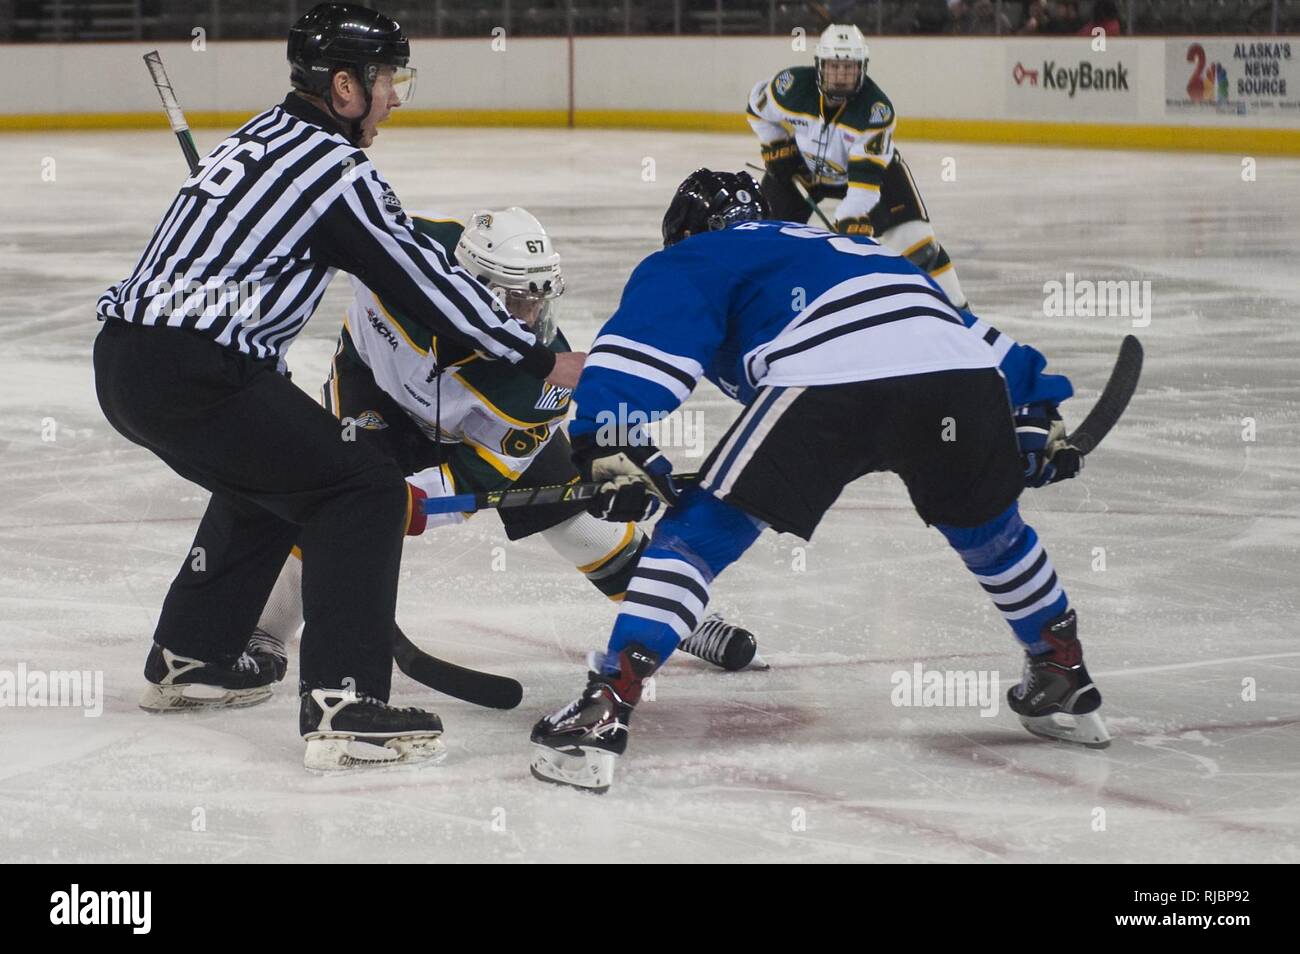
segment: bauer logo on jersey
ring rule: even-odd
[[[794,77],[791,71],[787,70],[778,75],[774,83],[775,89],[778,95],[783,95],[789,91],[794,81]]]
[[[891,121],[892,111],[889,105],[883,102],[877,102],[873,104],[870,112],[869,121],[870,125],[877,125],[886,124]]]
[[[535,405],[535,409],[557,411],[566,406],[572,393],[571,389],[548,385]]]

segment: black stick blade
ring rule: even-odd
[[[1144,353],[1141,343],[1134,335],[1128,335],[1123,340],[1115,366],[1103,391],[1096,403],[1075,431],[1065,441],[1084,455],[1093,451],[1119,420],[1136,390],[1142,370]]]
[[[479,706],[498,709],[514,709],[522,701],[523,689],[519,682],[511,678],[462,667],[438,658],[422,651],[395,624],[394,631],[394,658],[400,670],[409,677],[432,689]]]

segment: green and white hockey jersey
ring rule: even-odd
[[[764,146],[793,139],[810,171],[811,184],[847,189],[834,217],[838,220],[867,215],[878,202],[883,175],[894,157],[895,114],[890,100],[868,75],[860,91],[837,106],[825,101],[818,87],[816,69],[812,66],[797,66],[782,71],[769,81],[756,83],[748,99],[747,120]]]
[[[540,381],[506,361],[492,360],[455,342],[441,341],[357,279],[352,277],[353,299],[348,308],[341,348],[351,350],[368,367],[379,387],[392,398],[431,440],[440,439],[446,446],[444,473],[455,485],[441,489],[438,495],[500,489],[517,480],[552,437],[569,412],[571,391]],[[442,247],[451,258],[463,228],[460,222],[413,217],[414,227]],[[559,332],[549,346],[556,353],[571,350]]]

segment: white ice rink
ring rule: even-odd
[[[1136,330],[1148,349],[1144,384],[1123,421],[1078,479],[1022,498],[1080,612],[1081,635],[1116,739],[1107,751],[1080,750],[1031,738],[1004,707],[987,719],[977,709],[893,706],[891,675],[913,668],[997,671],[1003,690],[1019,676],[1020,654],[1007,627],[941,537],[918,520],[893,476],[873,476],[849,487],[810,545],[769,533],[716,585],[717,607],[755,632],[772,671],[729,675],[676,656],[656,679],[656,698],[640,706],[615,788],[603,799],[539,784],[527,775],[530,724],[582,686],[584,652],[603,643],[614,609],[540,540],[510,546],[492,514],[407,543],[398,611],[405,630],[432,653],[520,678],[526,699],[512,712],[480,710],[395,676],[395,702],[431,704],[445,719],[449,758],[434,768],[320,778],[305,773],[292,689],[251,710],[154,718],[136,708],[145,656],[164,591],[186,552],[207,496],[109,428],[95,403],[90,362],[96,296],[129,271],[184,174],[172,137],[159,132],[4,136],[0,153],[0,670],[102,670],[105,700],[97,719],[74,709],[0,709],[0,861],[988,861],[1300,861],[1300,606],[1300,268],[1300,161],[1260,158],[1255,181],[1243,181],[1242,157],[902,144],[977,314],[1045,352],[1080,392],[1063,410],[1076,424],[1104,381],[1123,333]],[[636,261],[657,246],[659,219],[676,182],[699,164],[732,169],[758,158],[750,137],[639,132],[385,130],[370,153],[410,210],[462,217],[477,207],[524,204],[551,230],[565,259],[564,327],[577,348],[588,344]],[[1076,279],[1149,281],[1153,305],[1148,328],[1121,317],[1043,317],[1044,282]],[[315,394],[340,324],[347,284],[341,277],[288,357],[297,382]],[[691,400],[711,447],[738,409],[705,383]],[[685,469],[701,460],[671,452]],[[220,137],[200,132],[201,151]]]

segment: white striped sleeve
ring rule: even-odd
[[[687,398],[704,372],[703,366],[696,359],[671,353],[632,339],[612,334],[603,334],[597,338],[590,349],[586,367],[599,367],[647,380],[669,391],[679,403]]]

